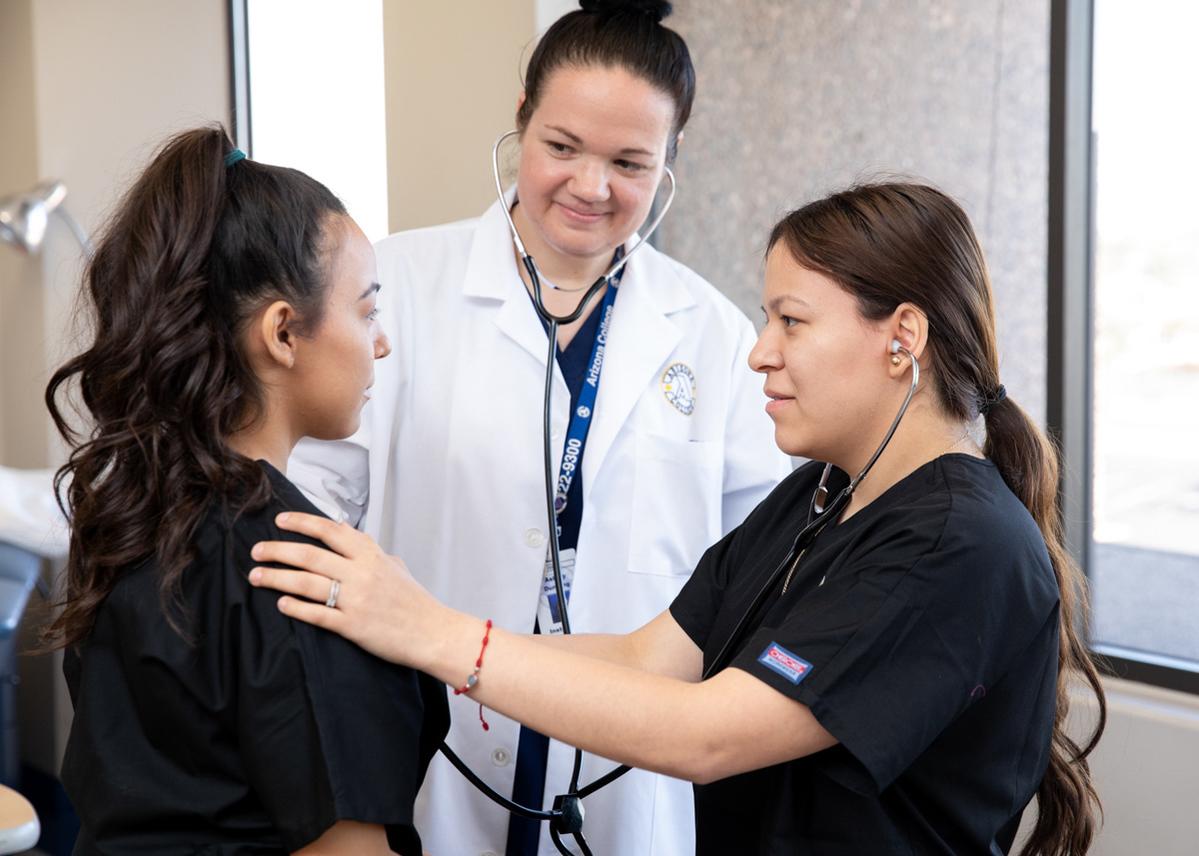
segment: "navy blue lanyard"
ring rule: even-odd
[[[606,351],[606,346],[619,285],[625,269],[623,265],[610,278],[607,291],[598,309],[601,315],[587,370],[568,427],[555,493],[554,504],[555,514],[560,516],[566,507],[570,487],[582,459],[590,428]]]

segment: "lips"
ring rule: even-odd
[[[565,218],[569,221],[587,225],[597,223],[606,216],[608,212],[592,212],[577,209],[562,203],[555,203],[559,208]]]
[[[770,399],[765,406],[766,412],[771,415],[785,408],[787,404],[794,401],[794,397],[784,395],[774,390],[766,389],[764,394]]]

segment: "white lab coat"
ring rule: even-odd
[[[415,576],[443,602],[518,632],[533,628],[546,549],[541,419],[547,339],[518,274],[508,229],[498,202],[479,219],[396,234],[377,244],[381,320],[394,352],[376,365],[376,382],[359,433],[346,442],[302,441],[289,463],[289,476],[325,508],[364,525],[386,550],[403,557]],[[621,282],[582,470],[584,506],[569,610],[574,632],[634,631],[670,605],[705,549],[738,523],[791,468],[775,444],[759,378],[746,366],[755,336],[750,322],[731,302],[688,268],[647,246],[633,255]],[[595,854],[672,856],[695,852],[691,784],[636,769],[585,801],[587,840]],[[428,852],[436,856],[503,852],[509,815],[477,792],[440,754],[433,762],[418,802],[417,824]],[[451,696],[452,728],[447,741],[479,775],[500,793],[511,796],[519,725],[489,713],[490,732],[483,732],[471,698]],[[686,364],[695,380],[690,415],[667,399],[663,377],[676,362]],[[553,741],[548,762],[546,806],[568,785],[573,752]],[[552,430],[558,462],[568,419],[569,395],[559,370],[554,380]],[[586,755],[582,783],[611,770],[612,762]],[[543,826],[541,854],[556,853]]]

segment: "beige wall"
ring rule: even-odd
[[[4,156],[0,160],[0,195],[29,188],[37,179],[60,178],[69,186],[67,208],[92,233],[126,184],[161,139],[173,129],[210,121],[227,122],[230,114],[225,0],[5,0],[0,6],[0,130]],[[40,398],[50,371],[67,352],[70,311],[78,283],[80,252],[74,238],[61,222],[52,220],[41,257],[25,261],[9,246],[0,247],[0,391],[0,463],[27,468],[53,464],[60,455]]]
[[[534,40],[537,5],[533,0],[463,0],[453,3],[415,3],[385,0],[384,11],[390,229],[394,231],[480,215],[494,197],[489,158],[491,145],[499,134],[512,128],[523,65]]]
[[[38,373],[31,370],[33,362],[26,358],[31,349],[39,349],[43,301],[39,262],[0,244],[0,463],[41,460],[45,453],[40,411],[32,394]],[[0,189],[0,197],[33,186],[38,176],[34,85],[33,0],[9,0],[0,4]]]
[[[226,0],[1,0],[0,13],[0,195],[26,190],[39,180],[59,177],[70,190],[65,206],[92,233],[154,148],[171,131],[201,123],[230,121]],[[79,278],[80,248],[65,224],[53,218],[41,256],[27,259],[9,246],[0,246],[0,464],[25,468],[59,464],[61,453],[40,400],[50,372],[74,346],[68,333]],[[21,704],[24,759],[47,771],[56,771],[70,712],[56,663],[50,658],[23,659]]]

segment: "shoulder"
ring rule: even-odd
[[[954,572],[944,578],[948,588],[959,594],[972,594],[995,605],[1022,602],[1039,614],[1053,607],[1058,599],[1056,580],[1041,531],[1030,513],[1005,483],[997,468],[991,462],[962,455],[948,455],[935,462],[941,497],[941,533],[934,552],[935,562]]]

